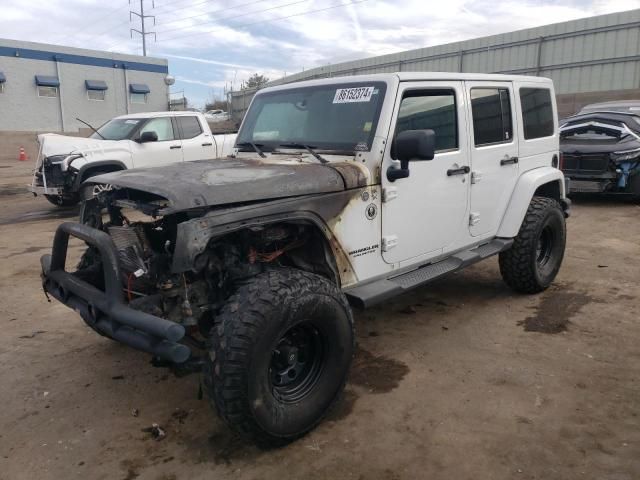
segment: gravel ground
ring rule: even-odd
[[[542,295],[523,296],[512,293],[501,281],[495,258],[369,311],[356,314],[358,351],[346,393],[331,417],[310,434],[286,448],[267,452],[239,440],[219,421],[205,400],[198,400],[198,376],[179,378],[151,366],[148,357],[90,332],[74,312],[57,303],[47,303],[39,283],[39,256],[49,250],[55,225],[78,214],[74,209],[60,210],[23,192],[19,185],[29,179],[24,165],[0,161],[0,292],[0,385],[0,479],[271,479],[587,479],[634,480],[640,478],[640,221],[640,205],[614,199],[578,198],[568,224],[568,247],[563,268],[554,285]],[[146,430],[157,422],[167,435],[159,442]]]

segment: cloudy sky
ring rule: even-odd
[[[418,48],[595,15],[639,8],[640,0],[584,0],[564,1],[542,0],[396,0],[154,0],[145,0],[145,14],[155,15],[155,27],[152,19],[147,19],[147,29],[156,31],[156,39],[148,37],[148,55],[168,58],[170,71],[178,79],[171,91],[184,90],[191,103],[201,107],[210,97],[221,97],[223,89],[233,82],[236,87],[253,73],[262,73],[272,79],[291,73],[325,64]],[[140,36],[130,37],[130,28],[140,28],[137,16],[129,20],[129,8],[139,8],[140,0],[111,0],[49,0],[45,2],[27,2],[23,0],[2,0],[2,14],[0,18],[0,37],[7,38],[137,54],[142,54]]]

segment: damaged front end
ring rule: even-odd
[[[591,112],[570,117],[560,128],[561,138],[562,163],[561,167],[569,185],[569,191],[573,193],[622,193],[640,195],[640,117],[634,114],[619,112]]]
[[[331,278],[336,275],[335,267],[316,259],[325,258],[323,241],[307,222],[294,220],[266,225],[255,225],[202,239],[201,247],[189,262],[185,264],[186,253],[175,249],[186,248],[193,254],[193,247],[177,241],[178,231],[186,224],[197,222],[217,207],[167,213],[169,201],[155,194],[117,187],[85,202],[81,211],[81,223],[64,223],[57,228],[51,255],[42,256],[43,286],[47,293],[79,313],[86,324],[102,335],[151,354],[156,365],[169,365],[184,371],[198,370],[219,310],[241,282],[270,268],[295,265]],[[86,243],[87,247],[75,269],[66,268],[69,237],[75,237]],[[175,267],[179,262],[184,268]]]

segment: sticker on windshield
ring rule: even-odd
[[[374,91],[374,87],[373,86],[369,87],[363,87],[347,88],[337,89],[333,101],[334,104],[343,103],[369,102]]]
[[[137,124],[138,122],[138,120],[133,120],[129,119],[131,120],[125,120],[125,124]]]

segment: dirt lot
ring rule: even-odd
[[[575,202],[564,265],[554,286],[539,296],[516,296],[501,282],[495,258],[380,307],[356,315],[359,348],[345,396],[329,419],[313,432],[289,447],[274,451],[262,451],[237,439],[214,415],[205,400],[198,400],[198,377],[177,378],[149,364],[149,357],[100,337],[86,328],[75,313],[56,303],[48,304],[39,285],[39,256],[50,248],[53,231],[62,218],[74,218],[75,210],[57,210],[41,198],[33,199],[16,186],[27,181],[28,168],[12,159],[0,163],[0,324],[0,479],[272,479],[565,479],[632,480],[640,477],[640,205],[614,200],[582,199]],[[142,430],[157,422],[166,430],[166,437],[158,442]]]

